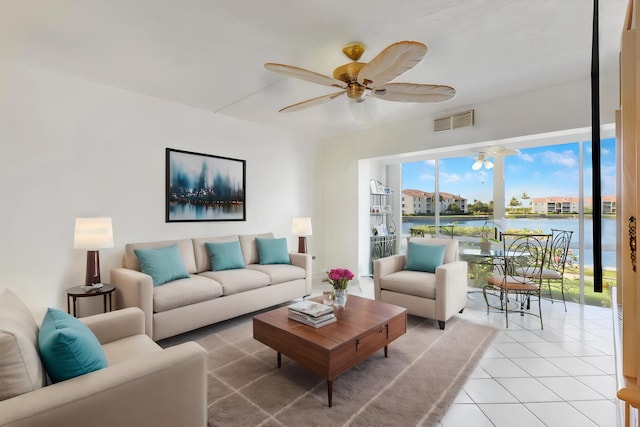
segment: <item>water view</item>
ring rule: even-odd
[[[575,218],[521,218],[501,220],[507,229],[540,230],[544,233],[551,233],[551,229],[559,229],[573,231],[573,235],[570,247],[575,255],[579,256],[579,220]],[[616,268],[616,218],[602,218],[602,260],[603,268]],[[593,253],[592,222],[591,218],[585,218],[584,225],[584,250],[585,266],[593,266]],[[409,235],[411,228],[423,225],[435,225],[435,217],[407,217],[402,226],[402,235]],[[485,223],[485,219],[452,219],[447,217],[440,220],[440,225],[454,225],[454,235],[456,226],[482,227]],[[490,221],[490,227],[494,227]]]

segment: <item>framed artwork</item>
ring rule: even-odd
[[[245,191],[246,161],[243,160],[166,148],[166,222],[211,221],[246,221]]]

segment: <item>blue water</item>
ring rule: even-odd
[[[579,256],[579,220],[571,218],[537,218],[535,219],[511,219],[501,220],[507,229],[521,229],[540,230],[544,233],[551,233],[551,229],[557,229],[573,231],[572,241],[570,246],[576,256]],[[604,268],[616,268],[616,220],[612,218],[602,218],[602,264]],[[585,218],[584,225],[584,256],[585,266],[593,266],[593,249],[592,222],[591,218]],[[402,224],[402,234],[409,234],[412,227],[423,225],[434,225],[435,220],[432,216],[425,218],[416,218]],[[484,226],[485,219],[465,220],[450,220],[441,218],[440,225],[451,224],[463,226]],[[488,226],[493,227],[491,220]]]

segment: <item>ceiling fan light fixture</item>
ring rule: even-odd
[[[484,160],[484,165],[486,169],[492,169],[494,166],[493,162],[487,159]]]
[[[478,159],[473,163],[472,168],[474,170],[479,170],[482,166],[483,163],[482,160]]]
[[[282,108],[279,112],[288,112],[297,111],[327,102],[345,93],[349,99],[360,99],[364,97],[376,97],[387,101],[428,103],[445,101],[454,97],[456,93],[455,89],[449,86],[436,84],[404,83],[390,83],[395,79],[421,62],[427,52],[427,46],[421,42],[413,41],[400,41],[387,46],[368,62],[358,62],[364,51],[364,45],[360,43],[352,43],[344,47],[343,53],[353,61],[340,66],[334,69],[332,77],[294,66],[275,63],[266,63],[265,68],[270,71],[326,86],[342,88],[341,92],[307,100]]]

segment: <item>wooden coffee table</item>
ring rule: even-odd
[[[338,320],[334,323],[317,329],[288,318],[288,307],[282,307],[253,317],[253,335],[255,339],[277,351],[277,365],[281,368],[281,353],[325,378],[327,382],[328,407],[332,407],[332,390],[333,380],[341,374],[367,358],[375,352],[383,348],[385,357],[388,357],[388,344],[406,332],[407,313],[405,308],[382,302],[350,295],[345,308],[336,308],[334,311]],[[312,299],[321,303],[322,297]]]

